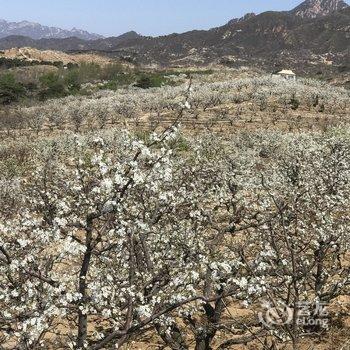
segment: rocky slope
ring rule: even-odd
[[[306,0],[301,4],[291,11],[289,13],[299,16],[303,18],[313,18],[325,16],[336,11],[342,10],[348,7],[347,3],[342,0]]]

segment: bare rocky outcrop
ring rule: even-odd
[[[39,50],[34,48],[26,47],[21,48],[13,48],[5,51],[0,57],[4,57],[10,59],[19,59],[28,61],[51,62],[61,62],[64,64],[72,63],[77,64],[92,62],[97,63],[101,65],[107,64],[111,62],[111,60],[105,57],[95,54],[90,54],[86,53],[82,54],[68,54],[63,52],[51,50]]]
[[[325,16],[331,13],[347,8],[349,5],[345,1],[341,0],[306,0],[301,4],[291,11],[291,14],[293,14],[303,18],[315,18]]]

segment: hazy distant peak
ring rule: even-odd
[[[103,36],[75,28],[71,30],[67,30],[55,27],[44,26],[38,23],[26,21],[14,22],[9,22],[0,18],[0,38],[2,38],[13,35],[20,36],[25,36],[34,39],[38,39],[47,38],[45,39],[59,38],[61,39],[75,36],[80,39],[87,40],[93,40],[103,38]]]

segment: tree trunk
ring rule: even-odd
[[[78,305],[79,309],[78,310],[78,334],[76,348],[79,349],[85,349],[85,343],[87,339],[87,333],[88,315],[80,308],[84,308],[87,300],[87,282],[86,280],[90,264],[92,252],[92,247],[91,243],[92,240],[91,229],[88,229],[86,235],[86,249],[83,260],[80,272],[79,279],[79,287],[78,291],[82,296]]]

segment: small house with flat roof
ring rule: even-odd
[[[284,78],[288,80],[296,80],[296,74],[291,70],[282,70],[278,72],[277,75]]]

